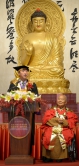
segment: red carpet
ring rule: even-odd
[[[69,161],[58,163],[54,162],[50,163],[44,163],[40,160],[36,160],[34,165],[33,163],[32,165],[35,166],[79,166],[79,160],[74,162],[69,162]],[[16,166],[14,165],[5,165],[5,161],[0,160],[0,166]],[[25,165],[18,165],[20,166],[24,166]],[[26,165],[26,166],[30,166],[30,165]]]

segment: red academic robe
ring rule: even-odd
[[[71,144],[71,141],[74,136],[74,129],[76,124],[78,120],[78,118],[76,114],[75,113],[65,109],[66,110],[59,111],[61,110],[58,110],[58,114],[59,114],[63,115],[65,112],[66,116],[66,120],[68,124],[67,126],[62,126],[62,131],[61,133],[64,137],[66,144],[69,145]],[[49,121],[55,117],[56,117],[56,109],[51,109],[46,111],[44,116],[43,118],[43,122],[41,127],[43,131],[42,143],[46,149],[49,149],[49,145],[51,144],[50,139],[51,141],[51,135],[53,131],[53,127],[55,126],[51,126],[47,124]],[[53,141],[53,144],[55,144],[55,141]]]

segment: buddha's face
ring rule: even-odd
[[[36,17],[32,19],[32,23],[33,25],[34,31],[39,32],[46,30],[45,29],[45,18],[43,17]]]

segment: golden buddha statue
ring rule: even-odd
[[[18,13],[18,14],[16,18],[16,28],[19,33],[19,36],[16,43],[17,43],[18,51],[18,65],[25,65],[29,66],[30,70],[32,71],[30,75],[30,79],[37,84],[38,89],[39,93],[43,94],[58,93],[62,93],[60,92],[66,93],[70,93],[69,86],[69,81],[64,78],[64,74],[63,57],[65,41],[64,37],[62,35],[64,30],[65,24],[64,17],[62,12],[60,8],[55,3],[50,0],[45,0],[43,3],[43,0],[29,0],[31,1],[25,3]],[[27,23],[23,30],[24,30],[23,32],[21,32],[22,28],[24,25],[24,20],[27,10],[25,12],[25,9],[29,8],[30,4],[32,7],[30,13],[29,20],[27,21],[25,20]],[[56,16],[52,18],[55,23],[55,25],[54,29],[52,29],[52,27],[54,23],[50,26],[48,25],[52,23],[51,19],[48,19],[48,16],[52,15],[51,11],[51,9],[54,14],[54,16],[56,11]],[[56,25],[57,23],[57,18],[59,21],[58,20],[59,25]],[[40,7],[38,8],[35,11],[35,7]],[[50,12],[50,15],[46,13]],[[26,30],[25,32],[25,28],[25,27],[27,27]],[[46,7],[44,5],[48,4]],[[48,10],[49,8],[50,6],[50,10]],[[62,24],[60,27],[60,23]],[[20,20],[23,19],[23,21]],[[19,18],[19,23],[18,21]]]

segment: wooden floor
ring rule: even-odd
[[[56,161],[49,163],[43,163],[42,160],[37,160],[34,162],[36,163],[31,165],[40,166],[79,166],[79,160],[78,160],[74,162],[64,161],[60,163],[54,162]],[[12,164],[13,165],[5,165],[5,161],[0,160],[0,166],[16,166]],[[20,166],[24,166],[22,165],[17,165]],[[27,166],[29,166],[28,164]],[[25,163],[25,165],[26,165],[26,164]]]

